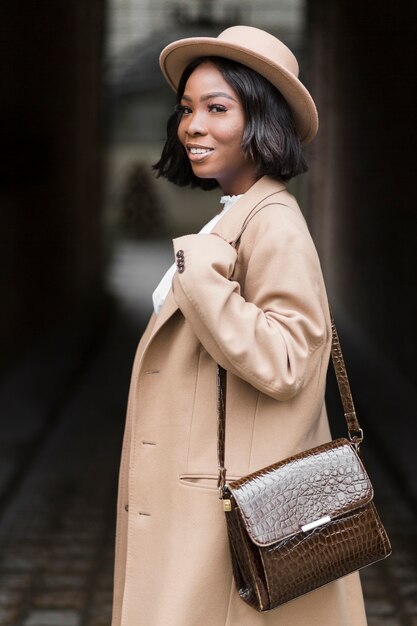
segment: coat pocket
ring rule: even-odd
[[[182,485],[193,488],[213,490],[217,490],[217,482],[218,478],[217,474],[200,474],[189,473],[185,474],[181,474],[179,477],[179,481]],[[228,480],[237,480],[238,477],[227,476]]]

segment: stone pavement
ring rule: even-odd
[[[376,495],[375,499],[377,507],[391,540],[393,552],[386,560],[364,569],[361,574],[369,626],[417,626],[417,516],[407,501],[398,494],[398,488],[384,467],[370,441],[363,451],[365,463],[373,483]]]
[[[85,364],[79,362],[79,373],[59,408],[55,419],[45,419],[48,423],[40,440],[33,440],[29,460],[10,488],[1,512],[0,525],[0,625],[5,626],[104,626],[110,623],[116,483],[130,364],[137,339],[121,321],[114,319],[101,343]],[[52,390],[57,382],[49,366],[44,374]],[[29,396],[18,408],[30,411],[33,398]],[[22,415],[9,413],[16,424]]]
[[[131,363],[147,305],[142,291],[142,310],[134,310],[135,293],[141,289],[142,274],[147,273],[148,292],[156,281],[150,278],[146,261],[154,253],[142,245],[140,250],[130,243],[116,258],[109,280],[114,292],[128,304],[127,309],[114,309],[112,315],[97,329],[94,316],[41,342],[0,388],[0,626],[110,626],[115,508],[118,464]],[[368,442],[364,449],[368,469],[374,482],[378,507],[393,542],[393,554],[390,558],[363,571],[362,575],[369,626],[417,626],[417,523],[415,514],[385,469],[376,449]],[[155,260],[154,266],[157,276],[171,257],[169,247],[161,246],[159,261]],[[130,295],[127,301],[122,295],[127,289]]]

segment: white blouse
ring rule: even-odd
[[[172,279],[176,270],[176,263],[174,263],[167,271],[154,291],[152,297],[155,314],[158,315],[165,301],[167,295],[171,287]],[[220,203],[224,205],[224,209],[214,217],[200,230],[200,234],[204,234],[210,233],[223,216],[235,203],[243,195],[235,195],[231,196],[227,195],[220,198]]]

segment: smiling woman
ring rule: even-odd
[[[175,262],[154,292],[154,312],[138,348],[131,383],[119,483],[113,620],[112,626],[364,626],[366,622],[358,574],[349,575],[271,611],[259,613],[241,599],[235,587],[222,505],[218,498],[216,382],[217,363],[227,371],[227,423],[226,452],[228,476],[240,477],[331,439],[324,400],[331,337],[330,319],[325,288],[317,253],[296,200],[287,190],[284,182],[306,170],[301,144],[311,141],[319,128],[313,99],[298,79],[297,60],[284,44],[265,32],[241,25],[222,32],[218,38],[181,39],[164,48],[160,60],[162,71],[177,93],[176,109],[168,121],[166,142],[155,170],[175,184],[210,189],[221,186],[225,208],[198,233],[173,240]]]
[[[196,58],[186,67],[179,81],[175,111],[168,121],[166,142],[159,162],[154,167],[158,174],[181,186],[189,185],[207,190],[220,186],[225,189],[216,176],[206,176],[196,173],[184,149],[184,137],[181,133],[186,118],[198,114],[198,105],[207,105],[201,108],[207,113],[225,118],[217,123],[219,129],[226,126],[225,134],[235,131],[239,141],[237,160],[244,165],[245,171],[254,167],[256,179],[266,175],[285,181],[306,171],[307,167],[301,148],[301,139],[296,130],[293,115],[281,93],[262,76],[239,62],[216,56]],[[192,138],[188,139],[188,144],[206,149],[209,143],[199,135],[209,130],[191,125]],[[188,92],[191,87],[201,88],[200,101],[190,102],[191,94],[185,93],[186,86]],[[207,93],[203,93],[204,86],[201,80],[207,81]],[[220,92],[216,85],[223,85]],[[206,71],[201,72],[201,64]],[[201,123],[198,115],[196,123]]]
[[[178,132],[179,140],[186,150],[195,176],[206,179],[216,179],[225,194],[235,195],[243,193],[249,189],[257,179],[257,166],[251,157],[247,158],[242,151],[242,142],[245,125],[244,111],[237,95],[213,63],[204,62],[193,71],[186,83],[186,93],[182,94]]]

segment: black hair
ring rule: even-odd
[[[256,164],[258,176],[268,175],[285,182],[297,175],[307,171],[307,165],[302,153],[301,142],[296,130],[291,110],[279,90],[255,71],[237,62],[222,57],[210,56],[196,59],[185,68],[179,83],[177,93],[177,105],[181,102],[187,80],[195,69],[204,62],[209,62],[216,66],[224,78],[237,94],[243,107],[246,123],[242,139],[242,149],[244,156],[251,159]],[[176,109],[167,122],[167,137],[160,159],[153,167],[157,174],[180,186],[200,187],[205,190],[210,190],[219,186],[217,180],[199,178],[193,173],[189,159],[183,146],[178,139],[177,132],[182,113]]]

